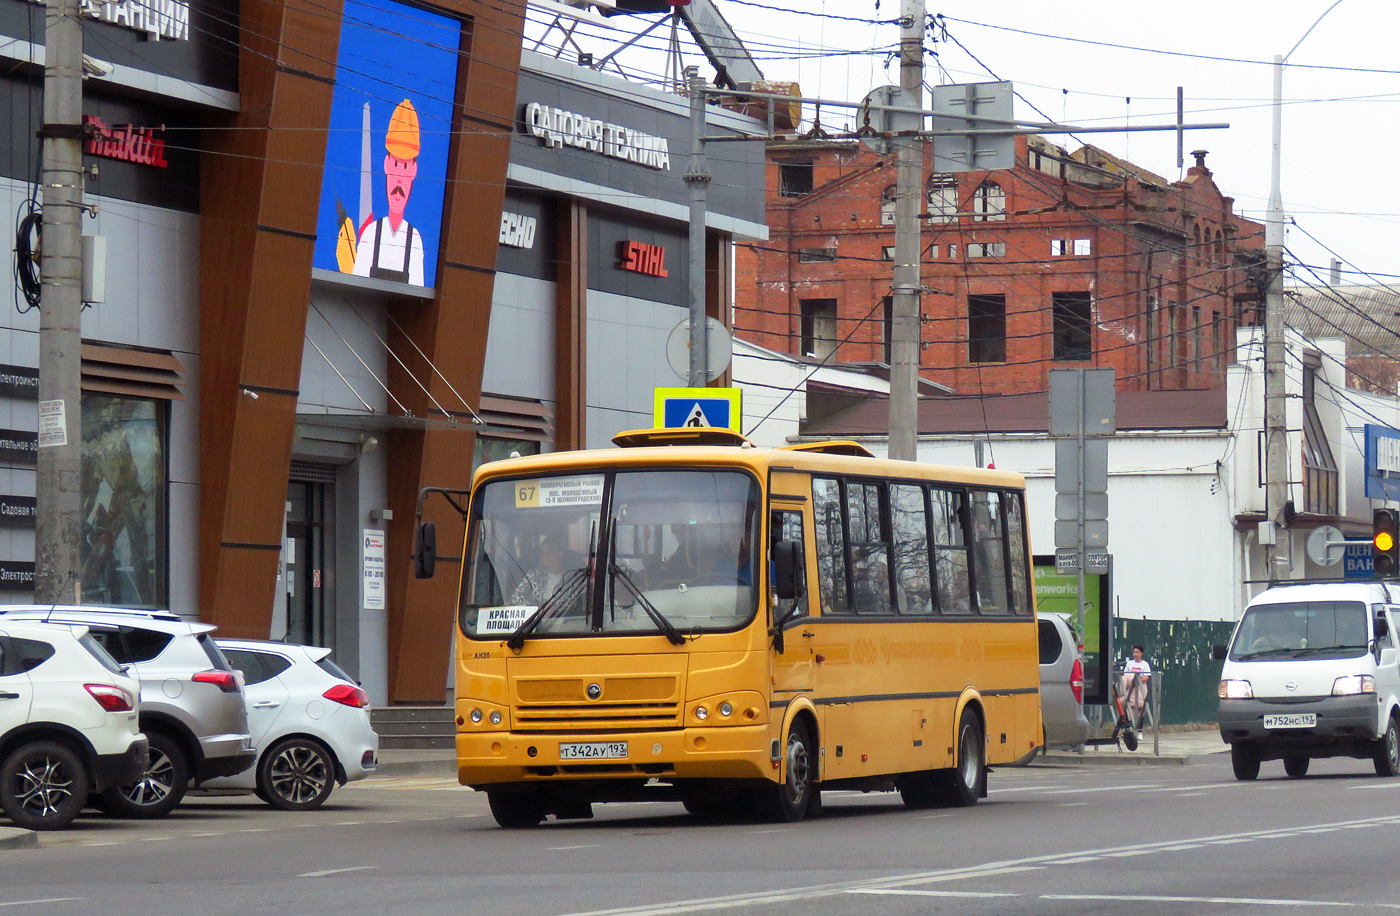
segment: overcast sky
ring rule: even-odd
[[[983,81],[995,78],[1013,80],[1018,91],[1017,118],[1041,120],[1040,112],[1059,123],[1086,125],[1172,123],[1177,85],[1184,86],[1187,122],[1229,122],[1229,129],[1187,132],[1184,150],[1205,149],[1216,181],[1241,214],[1261,220],[1267,205],[1270,178],[1272,58],[1290,50],[1333,0],[1177,0],[1168,4],[1127,3],[1108,6],[1023,0],[928,0],[928,14],[944,14],[948,41],[937,35],[926,63],[928,84]],[[1400,109],[1400,4],[1393,0],[1341,0],[1291,55],[1284,77],[1282,188],[1285,210],[1298,225],[1287,230],[1288,250],[1325,281],[1332,250],[1351,266],[1344,279],[1400,285],[1400,186],[1394,170]],[[899,0],[715,0],[770,78],[798,80],[805,95],[857,101],[875,86],[898,82],[898,63],[879,50],[898,44],[899,27],[802,15],[802,11],[867,20],[893,20],[899,14]],[[1174,132],[1082,135],[1083,139],[1171,179],[1178,178]],[[1072,136],[1054,139],[1072,150],[1081,145]],[[870,52],[815,57],[822,51]],[[1318,282],[1304,267],[1299,279]]]

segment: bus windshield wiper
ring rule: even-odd
[[[610,572],[615,581],[620,580],[649,617],[666,636],[669,642],[675,645],[684,645],[685,637],[664,615],[659,612],[638,587],[626,568],[614,562],[610,567]]]
[[[570,570],[553,593],[544,600],[536,611],[511,633],[505,643],[508,648],[519,652],[526,640],[544,619],[556,609],[564,606],[573,600],[591,579],[595,561],[597,528],[596,523],[590,535],[589,561],[586,567]]]

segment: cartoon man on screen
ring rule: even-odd
[[[405,99],[394,109],[386,135],[384,165],[389,216],[366,223],[360,231],[353,257],[353,273],[358,276],[406,283],[417,286],[424,286],[424,244],[421,234],[403,217],[417,173],[420,144],[420,131],[417,111],[409,100]]]

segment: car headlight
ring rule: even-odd
[[[1240,699],[1253,697],[1252,686],[1248,680],[1238,679],[1224,679],[1219,682],[1218,697],[1223,698]]]
[[[1376,693],[1373,675],[1355,675],[1341,677],[1335,679],[1332,691],[1332,696],[1343,696]]]

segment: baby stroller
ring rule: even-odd
[[[1116,744],[1121,739],[1122,744],[1130,753],[1138,748],[1146,708],[1147,686],[1147,675],[1141,672],[1125,672],[1113,682],[1113,701],[1118,714],[1112,737]]]

